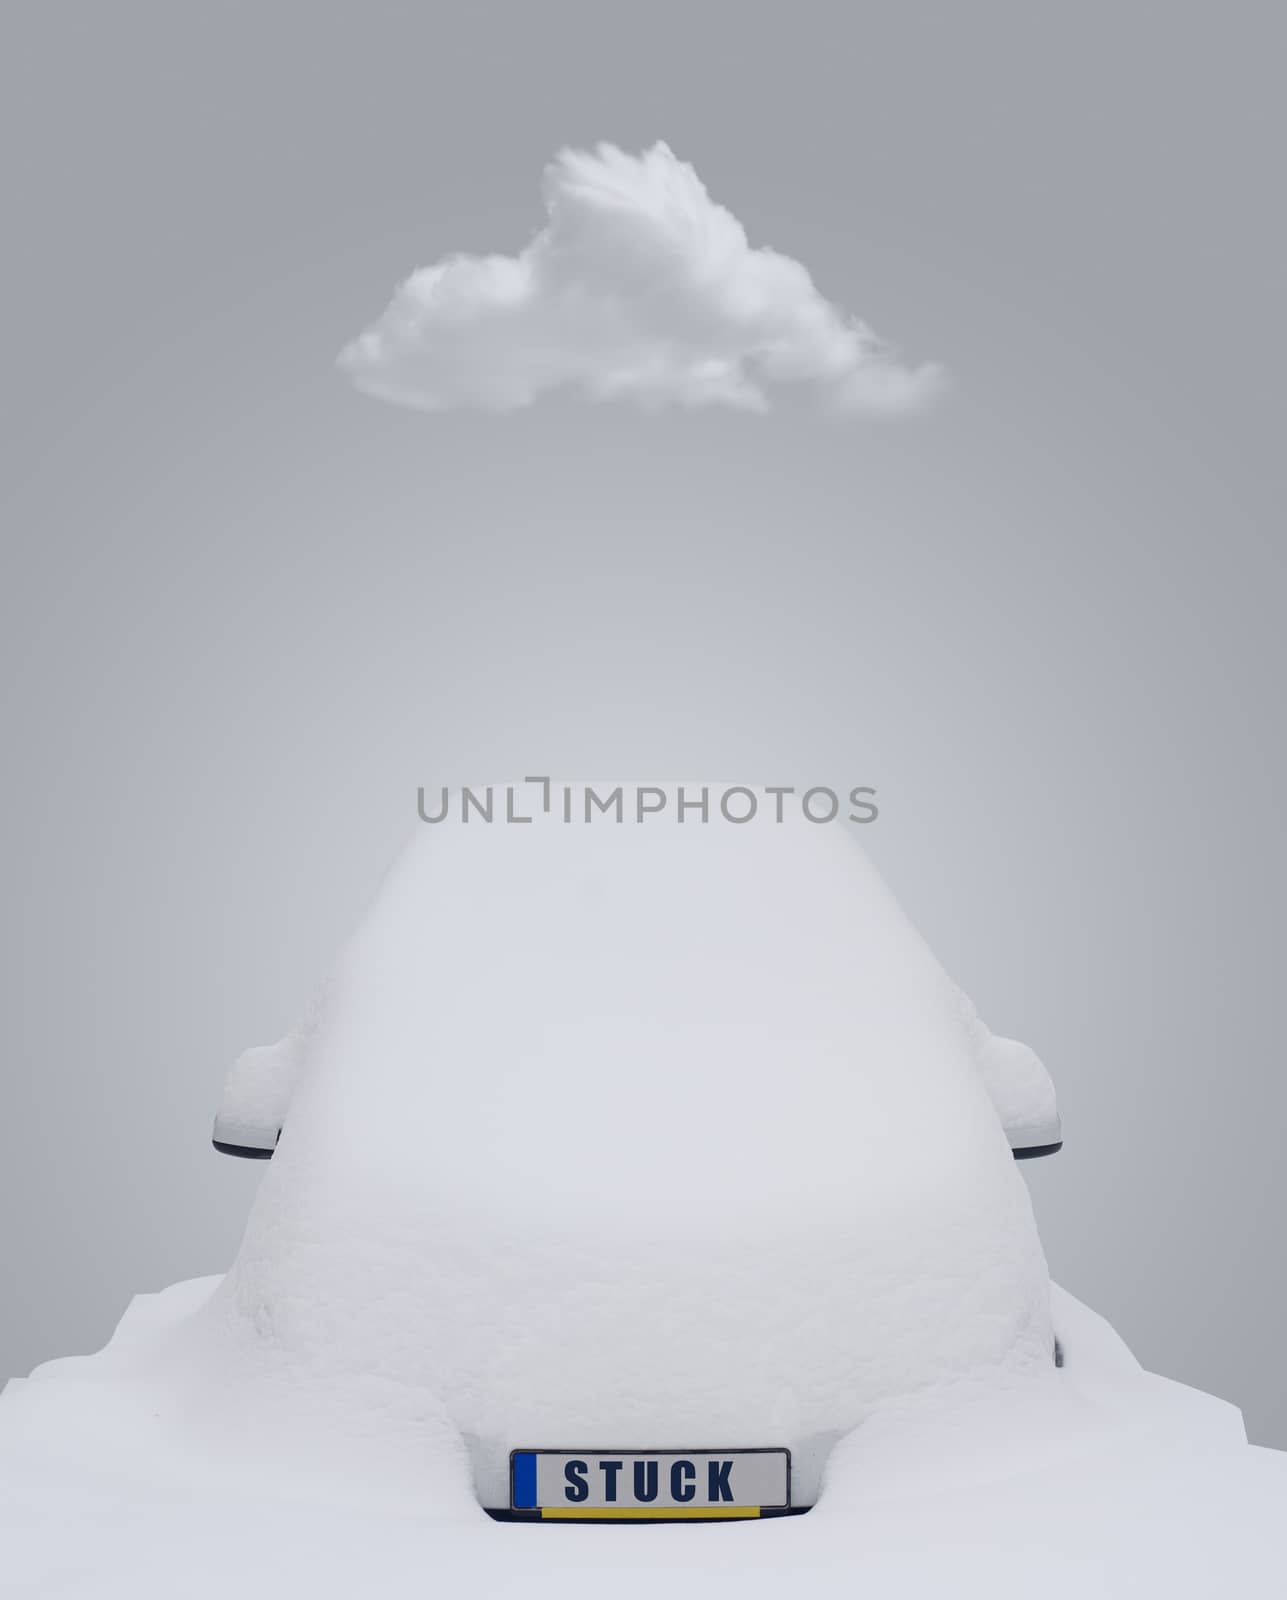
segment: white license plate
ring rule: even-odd
[[[546,1518],[645,1518],[750,1517],[764,1510],[786,1509],[790,1504],[790,1452],[784,1448],[677,1452],[529,1450],[511,1453],[511,1505],[515,1511],[528,1511]]]

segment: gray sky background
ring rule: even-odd
[[[414,820],[415,787],[544,772],[876,784],[884,809],[863,839],[919,926],[992,1025],[1037,1047],[1061,1089],[1068,1148],[1028,1174],[1054,1275],[1112,1320],[1148,1366],[1239,1402],[1255,1439],[1287,1445],[1281,1355],[1286,1096],[1281,1060],[1283,559],[1282,528],[1282,24],[1267,6],[428,6],[8,4],[0,21],[0,153],[5,201],[0,733],[3,737],[0,1376],[103,1343],[129,1296],[229,1262],[259,1173],[209,1152],[209,1124],[230,1058],[287,1027]],[[821,291],[956,380],[947,401],[921,418],[830,423],[790,401],[772,415],[641,413],[556,399],[509,417],[404,413],[354,393],[332,362],[412,268],[452,250],[515,252],[542,223],[539,172],[558,147],[607,138],[633,151],[664,138],[750,232],[808,265]]]

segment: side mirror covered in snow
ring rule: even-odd
[[[213,1129],[213,1147],[224,1154],[253,1159],[269,1159],[273,1155],[300,1066],[301,1040],[298,1030],[272,1046],[251,1047],[238,1058],[230,1072]]]
[[[989,1035],[976,1056],[976,1064],[999,1116],[1016,1159],[1025,1159],[1053,1154],[1062,1147],[1062,1132],[1053,1083],[1048,1072],[1035,1052],[1021,1042],[995,1035]]]

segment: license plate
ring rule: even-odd
[[[756,1517],[763,1510],[780,1510],[790,1506],[790,1451],[778,1448],[678,1452],[522,1450],[511,1454],[511,1508],[549,1519],[684,1519]]]

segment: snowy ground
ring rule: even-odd
[[[179,1392],[162,1377],[165,1339],[210,1294],[216,1280],[203,1280],[136,1301],[106,1353],[50,1364],[0,1398],[0,1588],[5,1594],[138,1600],[240,1596],[610,1596],[944,1596],[1282,1596],[1287,1572],[1287,1456],[1248,1447],[1234,1408],[1141,1371],[1105,1323],[1056,1289],[1055,1318],[1069,1355],[1063,1372],[873,1417],[835,1450],[822,1500],[807,1516],[786,1521],[712,1526],[585,1527],[495,1525],[476,1507],[463,1454],[418,1505],[403,1499],[380,1507],[380,1464],[324,1450],[309,1470],[301,1443],[274,1439],[258,1416],[229,1417],[222,1435],[174,1411]]]

